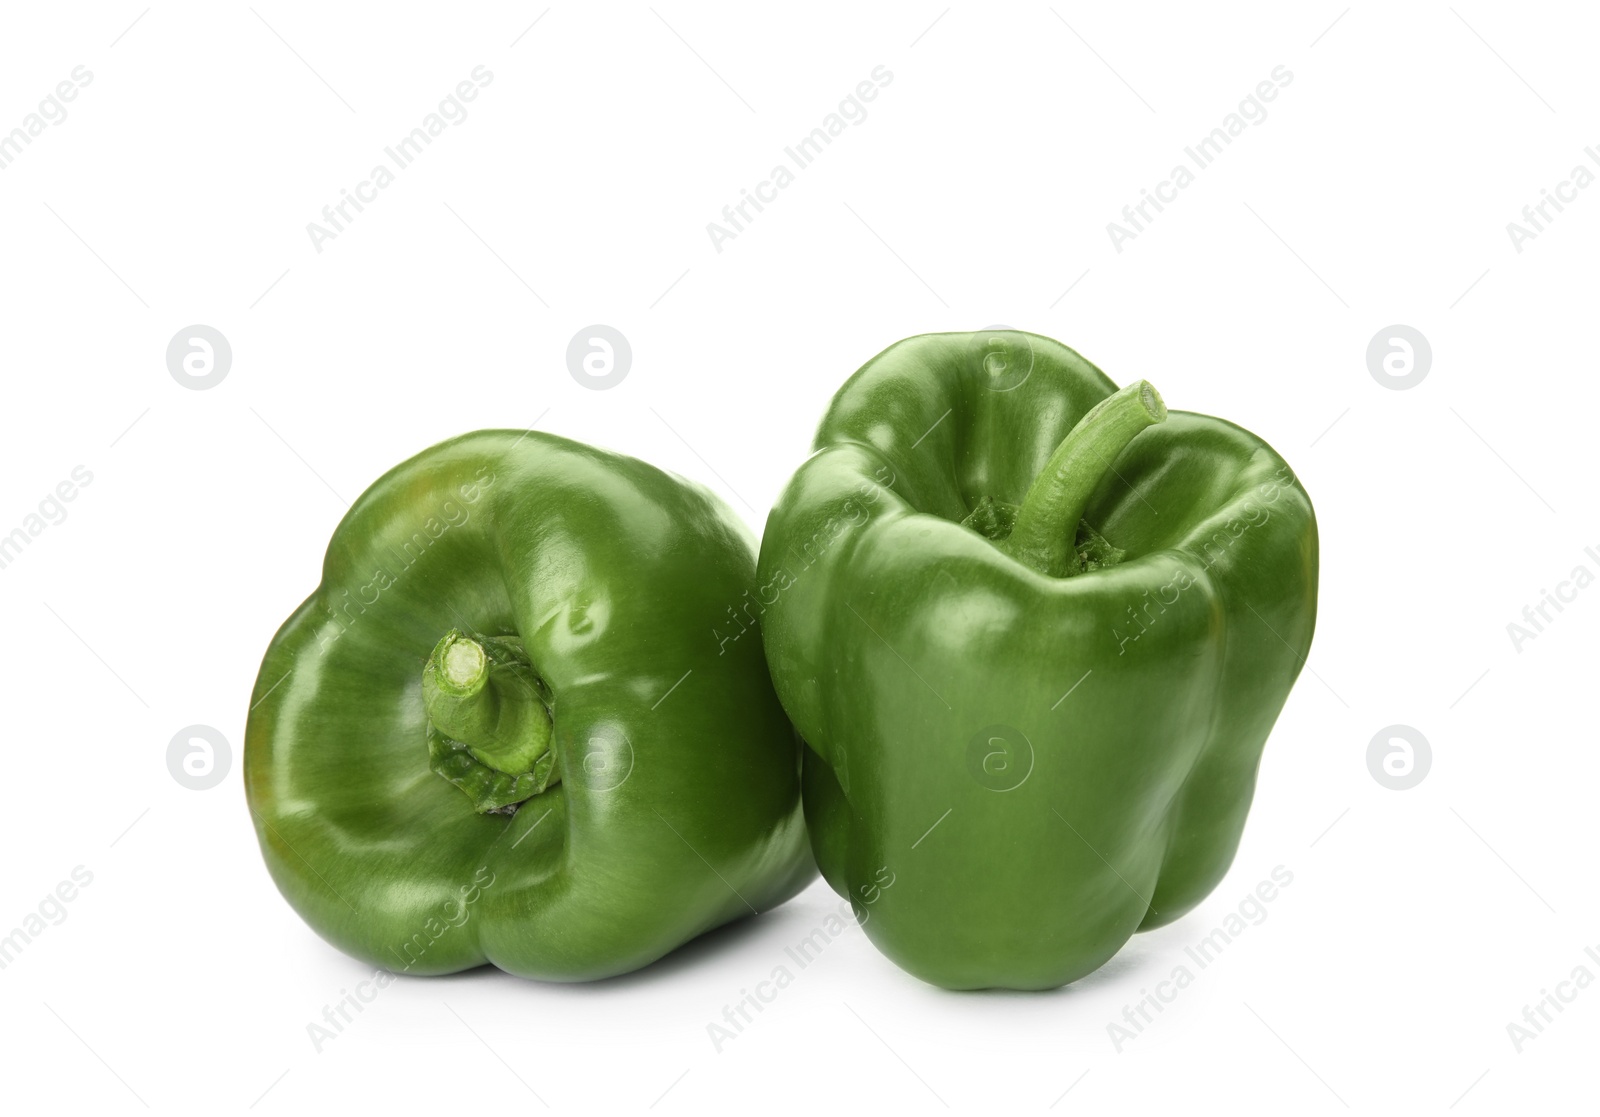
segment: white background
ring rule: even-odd
[[[1600,189],[1586,190],[1518,253],[1505,229],[1600,143],[1589,14],[1544,5],[964,6],[485,6],[428,15],[263,0],[262,4],[9,6],[0,29],[0,131],[16,127],[80,64],[94,79],[0,175],[0,298],[6,394],[0,535],[18,526],[80,464],[94,479],[0,576],[9,745],[0,787],[0,935],[21,924],[81,864],[94,879],[0,974],[0,1105],[215,1113],[502,1107],[678,1111],[1082,1111],[1203,1105],[1232,1112],[1497,1112],[1589,1096],[1600,987],[1586,988],[1519,1054],[1506,1027],[1597,951],[1594,672],[1600,589],[1585,590],[1519,651],[1506,627],[1593,556],[1594,263]],[[626,451],[716,487],[757,532],[835,388],[865,359],[902,336],[1000,323],[1060,337],[1122,382],[1148,376],[1173,407],[1222,415],[1262,435],[1290,461],[1315,501],[1322,537],[1321,610],[1312,655],[1266,749],[1257,800],[1232,873],[1197,912],[1131,944],[1102,971],[1054,994],[947,994],[901,974],[852,929],[718,1052],[706,1030],[838,906],[824,885],[638,974],[589,987],[546,987],[494,972],[397,981],[319,1053],[306,1028],[368,972],[304,927],[265,874],[239,784],[238,754],[256,664],[276,626],[316,583],[323,545],[349,501],[393,463],[470,428],[533,426]],[[894,74],[869,111],[719,254],[705,228],[880,64]],[[469,111],[319,254],[305,229],[480,64],[494,75]],[[1280,64],[1294,75],[1269,110],[1120,254],[1105,229]],[[1106,1030],[1280,864],[1294,882],[1141,1033],[1119,1051]],[[623,330],[635,359],[619,387],[595,392],[568,375],[567,342],[592,322]],[[167,773],[168,741],[193,723],[218,728],[234,752],[220,787],[188,791]],[[197,322],[227,335],[234,361],[223,383],[195,392],[167,372],[168,340]],[[1368,770],[1369,741],[1391,724],[1411,725],[1431,743],[1432,769],[1411,791],[1388,790]],[[1394,323],[1422,331],[1434,355],[1422,384],[1391,391],[1368,372],[1368,341]]]

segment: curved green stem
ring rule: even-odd
[[[999,544],[1002,550],[1036,570],[1053,577],[1067,577],[1080,572],[1074,543],[1088,500],[1122,450],[1142,429],[1165,420],[1167,412],[1161,397],[1147,381],[1140,380],[1104,399],[1080,420],[1052,454],[1019,507],[1011,535]]]
[[[472,796],[479,810],[500,809],[537,793],[554,781],[554,756],[550,756],[552,724],[544,688],[517,639],[506,637],[475,637],[453,629],[438,642],[424,667],[422,685],[424,704],[434,737],[442,739],[430,744],[430,751],[450,760],[449,770],[434,769]]]

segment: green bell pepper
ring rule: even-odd
[[[344,951],[396,973],[444,974],[487,963],[526,977],[563,981],[601,978],[639,968],[707,930],[785,901],[815,876],[799,802],[799,744],[776,699],[757,640],[720,643],[713,629],[754,585],[754,541],[725,505],[704,489],[638,461],[544,434],[487,430],[442,443],[393,469],[359,498],[332,535],[319,587],[286,622],[268,648],[252,698],[245,743],[245,788],[265,861],[281,892],[312,928]]]
[[[1309,650],[1315,615],[1317,536],[1311,503],[1283,460],[1260,439],[1220,419],[1170,412],[1144,381],[1121,390],[1078,354],[1050,339],[1016,332],[926,335],[895,344],[869,362],[837,394],[818,431],[814,453],[785,488],[768,521],[758,568],[762,634],[779,696],[807,744],[802,788],[813,850],[830,886],[871,913],[864,932],[891,959],[917,977],[946,988],[1053,988],[1104,964],[1136,932],[1176,920],[1214,889],[1236,853],[1265,741]],[[874,887],[884,870],[895,874],[892,890]]]

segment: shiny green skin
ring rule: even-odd
[[[1126,555],[1119,562],[1060,579],[1034,572],[961,523],[983,496],[1017,504],[1073,423],[1116,386],[1075,352],[1042,336],[1007,333],[922,335],[894,345],[864,366],[837,394],[816,436],[816,449],[782,494],[766,526],[759,566],[765,648],[780,698],[807,743],[803,794],[814,853],[829,885],[854,903],[871,941],[906,971],[944,988],[1053,989],[1102,966],[1137,931],[1169,923],[1200,903],[1227,871],[1240,840],[1263,746],[1313,638],[1318,541],[1311,504],[1278,455],[1254,435],[1218,419],[1180,412],[1135,436],[1094,491],[1083,519]]]
[[[283,625],[266,653],[251,701],[245,748],[246,792],[267,866],[283,894],[312,928],[345,952],[394,972],[440,975],[488,963],[524,977],[561,981],[603,978],[642,967],[707,930],[788,900],[815,875],[799,803],[799,746],[771,688],[758,640],[720,642],[715,630],[754,582],[754,541],[725,505],[704,489],[636,460],[544,434],[485,430],[442,443],[390,471],[358,499],[330,539],[320,587]],[[550,690],[560,782],[506,814],[478,814],[464,793],[430,771],[421,688],[422,667],[440,636],[455,627],[520,638]]]

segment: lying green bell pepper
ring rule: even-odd
[[[252,698],[245,743],[246,794],[269,871],[287,900],[318,933],[346,952],[394,972],[437,975],[489,963],[518,975],[559,981],[601,978],[639,968],[713,927],[783,902],[815,876],[799,802],[799,744],[774,695],[757,640],[720,644],[713,629],[754,585],[754,541],[727,508],[706,490],[641,462],[545,434],[489,431],[454,438],[391,470],[356,501],[331,538],[319,587],[284,624],[267,651]]]
[[[831,403],[809,459],[784,490],[768,521],[759,563],[762,634],[780,699],[806,741],[803,790],[813,849],[829,885],[869,913],[864,933],[908,972],[945,988],[1053,988],[1104,964],[1137,931],[1169,923],[1197,905],[1226,873],[1240,840],[1264,743],[1308,652],[1314,625],[1318,551],[1313,507],[1283,460],[1260,439],[1223,420],[1167,410],[1148,383],[1117,387],[1077,353],[1047,338],[1015,332],[918,336],[890,347],[857,372]],[[886,869],[897,881],[891,890],[873,887]]]

